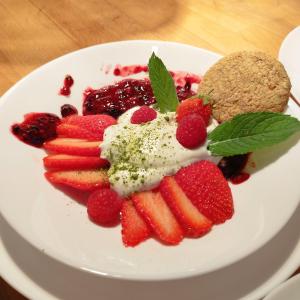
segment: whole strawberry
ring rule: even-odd
[[[192,98],[184,100],[178,105],[176,112],[177,114],[177,120],[178,122],[184,117],[191,114],[196,114],[200,115],[203,119],[207,127],[209,124],[212,112],[210,104],[204,104],[204,103],[203,99],[199,98]]]

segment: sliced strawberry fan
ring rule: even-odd
[[[104,131],[106,127],[115,124],[116,120],[108,116],[83,116],[72,115],[63,119],[57,128],[58,137],[45,143],[44,148],[50,153],[44,159],[44,167],[49,170],[45,173],[46,178],[53,184],[60,187],[67,187],[89,194],[87,201],[87,211],[90,219],[100,225],[114,224],[121,220],[122,236],[123,244],[128,247],[133,247],[152,237],[167,245],[178,245],[184,237],[191,238],[198,238],[209,232],[214,224],[218,224],[230,219],[233,213],[233,205],[231,192],[227,182],[216,165],[208,161],[200,161],[189,166],[181,169],[173,176],[167,176],[163,178],[159,186],[154,190],[135,193],[128,200],[121,199],[114,191],[109,188],[109,181],[107,173],[108,161],[100,157],[100,149]],[[189,103],[182,111],[189,110]],[[179,122],[185,119],[184,115]]]

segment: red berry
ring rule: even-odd
[[[64,104],[63,106],[62,104],[60,111],[61,109],[61,113],[62,117],[65,117],[75,114],[77,115],[78,114],[78,110],[72,105],[68,104]]]
[[[178,142],[184,147],[189,149],[193,149],[201,145],[205,142],[207,136],[206,127],[204,122],[201,116],[197,114],[191,114],[184,117],[179,121],[176,133],[176,137]]]
[[[121,198],[115,191],[111,189],[106,188],[104,189],[99,189],[93,192],[89,197],[87,203],[87,211],[90,219],[94,222],[101,225],[110,225],[116,223],[119,219],[120,213],[122,206],[122,202],[123,202]]]
[[[178,122],[184,117],[193,113],[199,114],[203,119],[206,125],[206,127],[209,123],[211,116],[212,113],[210,104],[206,104],[206,105],[203,104],[203,100],[199,98],[194,98],[196,99],[187,99],[181,102],[177,108],[176,113],[177,111],[177,120]]]
[[[153,109],[147,106],[142,106],[132,114],[131,121],[132,124],[139,124],[148,122],[154,120],[157,116],[157,112]]]
[[[97,115],[90,115],[84,116],[72,115],[62,120],[62,124],[67,125],[71,125],[79,127],[78,130],[79,136],[76,132],[73,136],[69,134],[64,134],[65,136],[79,138],[84,138],[102,140],[104,132],[106,128],[117,123],[116,119],[108,115],[103,115],[99,114]],[[63,125],[63,131],[71,131],[76,128],[69,128],[70,130]],[[86,131],[89,131],[88,135],[85,134]]]
[[[175,178],[178,184],[182,189],[186,195],[205,217],[209,219],[215,224],[222,223],[231,218],[234,212],[233,201],[231,191],[228,183],[219,169],[215,164],[209,161],[203,160],[182,168],[176,173]]]
[[[201,109],[200,115],[201,115],[207,127],[209,124],[212,113],[211,105],[209,104],[205,104],[207,105],[203,105]]]

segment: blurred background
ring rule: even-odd
[[[0,0],[0,22],[1,26],[0,35],[0,96],[11,86],[31,71],[52,59],[78,49],[96,44],[119,40],[138,39],[155,39],[181,42],[204,48],[224,54],[243,49],[265,51],[276,57],[282,40],[291,30],[300,24],[300,0],[262,0],[244,1],[232,0],[224,1],[213,0],[107,0],[82,1],[74,0],[56,1],[38,0]],[[25,299],[0,278],[0,300],[14,300]]]
[[[63,54],[91,45],[118,40],[135,39],[156,39],[182,42],[209,49],[223,54],[242,49],[258,49],[266,51],[276,57],[281,42],[287,33],[300,23],[300,0],[261,0],[245,1],[231,0],[227,1],[193,0],[101,0],[88,1],[68,0],[63,1],[29,0],[0,0],[0,21],[1,25],[0,36],[0,95],[4,93],[8,88],[25,75],[37,67]]]

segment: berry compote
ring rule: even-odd
[[[74,83],[74,80],[71,75],[66,75],[64,79],[63,85],[64,86],[60,89],[59,94],[65,96],[69,96],[71,93],[71,88]]]
[[[156,103],[149,79],[144,79],[140,80],[136,79],[124,79],[112,85],[109,85],[96,90],[90,88],[86,90],[84,94],[83,111],[83,115],[100,114],[106,114],[117,117],[129,109],[135,106],[150,105]],[[191,84],[188,83],[184,86],[177,86],[176,88],[179,101],[195,95],[196,94],[191,88]]]
[[[77,115],[78,113],[78,112],[77,108],[70,104],[66,104],[62,105],[60,110],[61,112],[62,117],[66,117],[72,115]]]
[[[23,123],[18,123],[11,126],[12,133],[20,140],[32,146],[41,147],[45,141],[55,138],[57,136],[56,131],[57,126],[60,122],[60,118],[54,114],[48,113],[30,113],[25,116]]]
[[[221,170],[225,178],[230,180],[232,183],[237,184],[241,183],[247,180],[250,176],[248,173],[244,172],[243,171],[247,163],[249,158],[249,154],[245,154],[241,155],[237,155],[228,157],[223,157],[218,164],[219,169]]]

